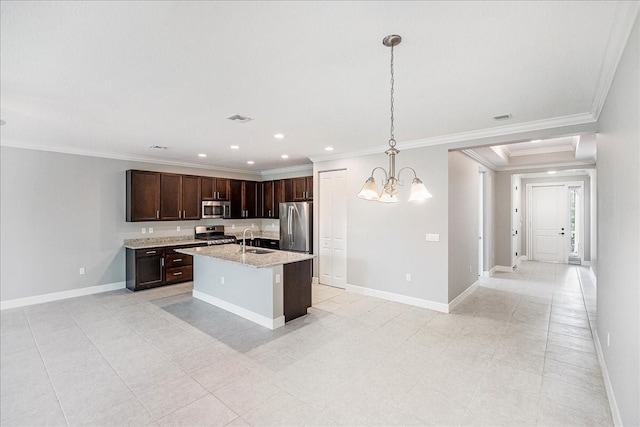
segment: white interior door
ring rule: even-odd
[[[531,207],[532,219],[532,242],[533,260],[538,261],[567,263],[568,231],[568,212],[567,191],[564,185],[557,186],[536,186],[532,188]]]
[[[319,265],[319,283],[342,288],[346,288],[347,260],[347,229],[346,192],[346,170],[319,172],[319,232],[320,236]]]

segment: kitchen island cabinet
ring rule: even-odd
[[[257,250],[251,247],[247,248],[247,253],[243,254],[239,245],[219,245],[189,249],[179,249],[175,252],[193,256],[194,278],[193,297],[245,318],[270,329],[275,329],[282,326],[289,321],[306,314],[311,302],[312,261],[315,255],[274,250],[265,250],[259,249],[257,254],[251,252]]]
[[[192,256],[177,253],[176,249],[202,246],[206,246],[207,242],[190,242],[181,244],[176,243],[154,246],[149,246],[145,244],[125,244],[126,250],[126,287],[133,291],[138,291],[161,286],[189,281],[193,279]]]

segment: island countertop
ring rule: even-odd
[[[261,268],[293,263],[300,261],[314,259],[316,255],[294,252],[275,250],[268,249],[266,254],[253,254],[248,251],[257,249],[253,247],[247,247],[247,253],[242,255],[241,246],[233,244],[225,244],[223,245],[218,245],[203,247],[176,249],[176,252],[194,256],[201,256],[219,259],[252,267]]]

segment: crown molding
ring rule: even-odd
[[[498,167],[494,164],[483,157],[477,154],[474,150],[470,149],[463,149],[462,152],[463,153],[477,162],[487,167],[493,171],[497,171]]]
[[[462,142],[513,135],[523,133],[563,127],[595,123],[597,122],[590,113],[581,113],[577,114],[510,125],[495,127],[428,138],[401,143],[396,144],[396,148],[400,150],[405,149],[410,149],[440,145],[450,144]],[[313,163],[331,160],[335,160],[383,153],[388,149],[388,145],[381,145],[367,149],[335,155],[327,155],[312,157],[310,159]]]
[[[313,164],[307,164],[303,165],[295,166],[288,167],[261,171],[261,176],[268,176],[281,174],[293,172],[313,172]]]
[[[605,56],[601,65],[592,102],[591,110],[591,115],[598,120],[607,97],[617,69],[629,39],[634,23],[638,16],[640,9],[640,2],[634,1],[628,1],[624,2],[619,2],[616,14],[605,52]]]
[[[204,165],[195,163],[184,162],[160,159],[141,156],[129,156],[85,150],[38,145],[18,144],[10,142],[2,142],[1,147],[8,147],[51,152],[109,159],[127,161],[131,161],[165,165],[194,168],[222,172],[236,173],[261,177],[260,172],[231,168]]]
[[[595,166],[595,162],[591,161],[578,161],[576,162],[550,163],[539,164],[533,165],[522,165],[516,166],[498,167],[495,171],[505,171],[524,170],[528,170],[545,169],[563,167],[570,167],[581,166],[579,167]]]
[[[509,157],[515,157],[533,155],[545,154],[563,152],[574,152],[575,148],[571,146],[563,146],[547,147],[535,148],[531,149],[514,151],[510,151]]]

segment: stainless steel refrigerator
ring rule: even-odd
[[[279,204],[280,232],[280,250],[310,253],[313,251],[313,240],[312,231],[313,227],[312,218],[312,203],[308,202],[287,202]]]

